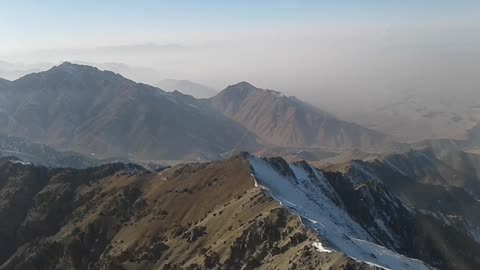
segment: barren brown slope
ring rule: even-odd
[[[210,100],[214,108],[242,125],[255,134],[267,145],[291,147],[316,147],[334,150],[344,150],[356,148],[374,151],[385,151],[399,146],[391,141],[390,138],[378,132],[370,130],[359,125],[339,120],[333,116],[293,97],[287,97],[275,91],[259,89],[246,82],[242,82],[235,85],[231,85]]]
[[[160,89],[143,84],[136,83],[112,72],[99,70],[93,67],[64,63],[45,72],[31,74],[10,83],[5,87],[0,87],[0,132],[29,139],[65,150],[71,150],[89,155],[93,153],[102,157],[118,156],[139,159],[170,159],[181,160],[214,159],[236,147],[246,150],[255,144],[255,138],[241,126],[211,109],[199,101],[190,97],[165,92]]]
[[[240,156],[229,160],[215,163],[180,165],[158,173],[147,172],[137,165],[113,164],[85,170],[61,169],[54,170],[2,161],[0,165],[0,171],[3,175],[0,179],[0,269],[241,269],[375,269],[363,264],[355,262],[338,253],[319,253],[312,247],[314,235],[304,227],[300,219],[289,212],[255,186],[251,176],[248,162]]]

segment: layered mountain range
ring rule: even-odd
[[[99,70],[91,67],[64,63],[45,72],[31,74],[6,84],[0,91],[0,112],[1,132],[22,137],[62,149],[72,150],[87,154],[95,153],[101,156],[110,156],[133,157],[137,159],[207,159],[218,158],[219,154],[229,151],[236,145],[247,149],[256,145],[254,136],[246,132],[239,124],[235,123],[189,96],[168,93],[154,87],[136,83],[111,72]]]
[[[259,89],[246,82],[231,85],[210,99],[198,99],[177,91],[167,92],[155,87],[134,82],[117,74],[88,66],[65,63],[47,71],[31,74],[14,81],[0,80],[0,269],[123,269],[322,269],[337,270],[480,269],[480,156],[472,152],[475,128],[468,140],[428,140],[409,145],[396,142],[386,135],[340,119],[307,103],[272,90]],[[163,160],[175,165],[164,167]]]
[[[71,150],[86,154],[95,154],[104,157],[119,156],[143,160],[209,160],[219,158],[233,151],[261,149],[267,147],[317,147],[337,151],[355,148],[360,148],[372,151],[394,150],[397,145],[388,137],[355,124],[342,121],[333,116],[295,98],[283,96],[274,91],[258,89],[245,82],[230,86],[216,96],[208,100],[199,100],[179,92],[170,93],[148,85],[136,83],[117,74],[87,66],[72,64],[68,62],[44,72],[31,74],[14,81],[4,81],[0,86],[0,132],[53,146],[62,150]]]
[[[71,169],[51,169],[7,161],[0,161],[0,217],[1,229],[0,269],[266,269],[435,269],[477,269],[480,264],[476,255],[480,250],[480,244],[453,225],[429,213],[412,209],[394,196],[382,182],[366,182],[362,177],[320,171],[304,162],[288,163],[280,158],[263,159],[246,153],[223,161],[180,165],[158,172],[151,172],[137,165],[117,163],[83,170]]]

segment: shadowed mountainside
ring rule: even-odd
[[[405,269],[430,269],[423,263],[407,256],[415,257],[442,269],[476,269],[479,263],[475,256],[480,249],[478,244],[450,226],[430,216],[407,208],[380,183],[366,183],[361,188],[357,185],[361,179],[347,178],[335,173],[323,173],[303,162],[288,164],[282,158],[262,159],[245,153],[226,160],[209,163],[182,164],[159,172],[151,172],[137,165],[117,163],[82,170],[72,169],[52,169],[2,160],[0,166],[0,269],[237,269],[242,267],[246,269],[380,269],[375,264],[396,270]],[[327,226],[321,224],[338,224]]]
[[[395,143],[388,137],[378,132],[370,130],[359,125],[340,120],[331,115],[293,97],[287,97],[276,91],[259,89],[246,82],[242,82],[228,87],[210,100],[210,102],[214,108],[240,124],[256,135],[265,145],[289,147],[310,148],[319,147],[335,151],[342,151],[356,148],[382,152],[388,150],[399,149],[400,145]]]
[[[102,157],[116,156],[139,159],[218,159],[222,153],[230,151],[236,146],[243,149],[255,147],[255,138],[238,125],[196,100],[183,95],[175,95],[147,85],[133,82],[109,71],[101,71],[92,67],[64,63],[45,72],[31,74],[9,83],[0,89],[0,132],[11,135],[24,137],[36,142],[44,143],[61,149],[72,150],[86,154],[95,153]]]

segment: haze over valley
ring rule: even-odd
[[[392,2],[368,1],[194,1],[86,1],[76,3],[61,1],[0,3],[0,241],[0,270],[101,269],[130,270],[176,269],[203,270],[211,269],[434,270],[480,270],[480,146],[480,21],[477,15],[480,7],[475,1],[414,1]]]

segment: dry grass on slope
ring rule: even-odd
[[[114,164],[85,170],[63,169],[42,169],[41,179],[35,179],[37,167],[9,163],[0,192],[8,192],[12,196],[2,197],[0,216],[3,221],[15,220],[14,226],[3,226],[2,236],[11,235],[7,249],[0,250],[4,259],[0,264],[0,269],[211,269],[365,269],[365,265],[354,262],[337,253],[319,253],[312,246],[316,236],[305,228],[300,219],[281,206],[260,188],[255,187],[248,162],[241,156],[215,163],[178,165],[158,173],[147,172],[137,167]],[[28,182],[17,180],[17,172],[30,175]],[[29,183],[39,183],[35,190],[21,189]],[[18,209],[18,205],[26,206]]]

